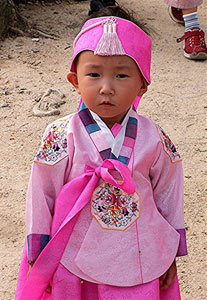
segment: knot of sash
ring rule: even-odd
[[[23,300],[34,299],[41,299],[48,284],[52,278],[55,271],[60,261],[72,232],[81,210],[90,200],[94,190],[101,178],[106,182],[119,188],[132,195],[135,191],[135,186],[130,172],[127,166],[118,160],[109,159],[104,161],[101,166],[94,168],[90,166],[86,165],[84,173],[65,184],[59,194],[55,202],[55,206],[51,232],[51,240],[43,250],[33,266],[29,276],[26,280],[19,299]],[[121,182],[114,177],[112,171],[116,171],[122,179]]]
[[[94,168],[88,165],[86,165],[85,170],[86,174],[92,175],[95,173],[99,180],[101,178],[108,183],[122,189],[127,193],[132,195],[135,191],[135,186],[130,172],[128,167],[120,161],[111,159],[108,159],[103,162],[101,166]],[[116,180],[116,179],[110,172],[110,171],[114,171],[118,172],[119,176],[121,176],[122,180]]]

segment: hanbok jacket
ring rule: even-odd
[[[42,250],[47,251],[52,244],[54,234],[50,232],[56,225],[56,232],[72,219],[59,218],[59,211],[68,212],[73,216],[78,212],[70,233],[66,232],[55,244],[56,252],[60,251],[59,258],[54,253],[52,260],[57,260],[71,272],[81,278],[91,282],[119,286],[132,286],[148,282],[162,275],[171,265],[175,257],[187,254],[185,236],[183,205],[183,178],[181,158],[170,139],[161,128],[148,118],[138,115],[133,108],[129,110],[121,125],[116,123],[110,130],[100,118],[83,105],[79,112],[65,117],[56,121],[47,127],[39,150],[33,163],[27,196],[27,236],[28,262],[34,262],[39,257]],[[92,191],[85,188],[84,179],[87,174],[92,174],[97,178]],[[80,200],[76,200],[76,192],[83,196]],[[54,218],[62,220],[53,226]],[[69,238],[62,243],[67,233]],[[63,196],[58,196],[63,188]],[[122,189],[123,177],[125,182]],[[69,209],[70,203],[74,206]],[[101,175],[107,172],[107,176]]]

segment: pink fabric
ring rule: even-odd
[[[130,287],[119,287],[102,285],[98,285],[99,299],[97,300],[119,300],[123,299],[132,300],[180,300],[180,294],[178,281],[176,277],[171,287],[165,291],[160,291],[159,286],[159,279],[156,279],[148,283],[143,284]]]
[[[114,137],[116,137],[119,132],[122,128],[122,126],[120,124],[116,123],[115,123],[111,129],[111,131]]]
[[[82,217],[82,211],[80,217],[82,222],[77,222],[76,227],[73,233],[74,237],[72,245],[72,236],[62,258],[62,262],[67,268],[78,276],[88,281],[92,278],[94,282],[100,282],[106,284],[122,286],[129,286],[151,281],[161,275],[168,269],[175,257],[177,252],[179,241],[179,234],[174,230],[178,228],[184,228],[182,203],[183,195],[182,165],[180,162],[172,163],[168,155],[163,149],[163,145],[160,139],[158,131],[152,121],[145,117],[137,116],[138,124],[138,131],[137,140],[134,149],[135,156],[134,159],[134,166],[132,166],[133,159],[131,159],[128,166],[131,171],[133,167],[133,177],[136,187],[136,191],[141,195],[141,212],[140,217],[137,222],[137,234],[135,226],[130,226],[121,237],[118,232],[113,230],[102,230],[101,226],[94,220],[91,221],[89,227],[86,228],[84,219],[89,215]],[[90,152],[86,150],[76,154],[75,161],[80,162],[83,156],[89,155],[92,162],[98,158],[99,153],[96,153],[95,147],[90,147]],[[83,144],[90,145],[90,141],[86,135],[80,135],[80,138],[74,142],[78,145],[78,140]],[[156,200],[160,211],[158,211],[153,199],[152,186],[153,179],[153,187],[156,193]],[[76,137],[81,127],[76,125]],[[120,265],[122,269],[122,276],[116,276],[120,271]],[[119,240],[115,249],[113,246],[115,241]],[[143,276],[143,282],[140,278],[140,268]],[[165,215],[166,219],[160,214],[161,209]],[[77,163],[72,170],[77,171]],[[139,248],[137,244],[137,235],[139,239]],[[141,262],[138,265],[139,257]],[[115,255],[118,259],[114,260]],[[96,164],[100,164],[99,160]],[[72,261],[70,258],[72,253]],[[127,255],[124,255],[126,250]]]
[[[168,6],[172,6],[177,8],[186,9],[193,8],[197,7],[203,3],[203,0],[164,0],[164,1]]]
[[[186,237],[186,233],[185,229],[176,229],[176,230],[180,235],[180,240],[179,247],[177,252],[177,256],[184,256],[188,254],[187,251]]]
[[[126,165],[118,161],[112,160],[105,160],[101,166],[95,169],[88,167],[88,171],[66,184],[63,188],[56,201],[55,213],[53,219],[52,230],[52,239],[44,249],[39,256],[33,267],[29,276],[25,282],[24,286],[21,292],[17,291],[18,296],[16,299],[24,300],[33,299],[41,299],[41,298],[59,263],[75,224],[77,220],[78,214],[81,210],[88,202],[100,178],[111,184],[121,188],[126,192],[130,194],[135,193],[135,187],[129,170]],[[117,170],[121,175],[124,181],[120,184],[108,171],[113,169]],[[25,274],[25,267],[22,267],[21,271]]]
[[[70,300],[118,300],[122,299],[133,300],[180,300],[180,294],[178,282],[177,277],[175,279],[171,287],[164,291],[160,291],[159,286],[159,279],[154,280],[148,283],[143,284],[130,287],[118,287],[106,285],[92,283],[85,281],[81,284],[81,280],[70,272],[60,263],[54,275],[53,281],[53,285],[52,292],[51,296],[52,300],[57,300],[61,299]]]
[[[17,284],[15,300],[19,299],[20,300],[22,299],[21,296],[22,291],[24,287],[25,282],[27,279],[27,274],[29,270],[29,264],[27,261],[27,243],[25,239],[25,243],[22,256],[19,272]],[[46,293],[43,293],[41,300],[51,300],[50,295]],[[29,300],[37,300],[36,298],[32,296]]]
[[[98,300],[98,289],[96,284],[85,281],[81,284],[81,279],[77,277],[70,272],[61,264],[60,263],[54,275],[53,282],[52,292],[51,296],[52,300],[57,300],[61,299],[70,300]]]
[[[65,267],[73,272],[73,265],[80,270],[76,264],[75,259],[79,251],[89,245],[89,249],[84,250],[78,261],[83,267],[84,276],[85,280],[90,281],[91,276],[97,282],[113,285],[128,286],[142,283],[139,270],[142,269],[143,281],[147,282],[159,277],[169,266],[177,254],[177,246],[179,242],[179,235],[174,229],[184,229],[183,210],[182,204],[183,196],[182,163],[178,162],[173,163],[165,151],[157,129],[153,122],[147,118],[139,116],[132,110],[128,116],[137,118],[138,126],[138,134],[134,149],[135,156],[130,159],[128,167],[133,175],[133,179],[136,186],[136,191],[141,195],[141,214],[137,223],[139,242],[139,246],[134,238],[137,234],[136,227],[132,225],[125,232],[115,248],[122,254],[124,248],[127,253],[124,258],[119,255],[119,261],[115,261],[112,256],[117,254],[111,251],[113,242],[117,239],[117,233],[112,230],[102,232],[99,224],[91,223],[90,236],[88,232],[91,221],[89,207],[88,212],[90,221],[86,231],[85,223],[88,215],[83,218],[81,223],[76,223],[77,228],[73,231],[75,246],[70,245],[71,238],[64,252],[64,261],[61,260]],[[30,221],[32,230],[38,228],[40,233],[50,233],[49,228],[51,228],[50,218],[45,217],[48,212],[47,205],[43,202],[55,203],[57,191],[61,189],[64,182],[68,182],[84,173],[85,163],[96,168],[102,164],[101,156],[97,150],[99,146],[95,140],[90,139],[77,113],[67,117],[70,121],[67,127],[67,156],[53,165],[46,165],[42,163],[34,163],[32,174],[32,180],[29,187],[31,196],[29,207],[33,210],[28,214],[36,217]],[[153,188],[156,193],[155,199],[157,208],[154,204],[151,181],[153,181]],[[121,264],[123,271],[123,276],[115,276],[120,269]],[[89,250],[92,245],[95,261]],[[60,124],[60,128],[64,127],[65,119]],[[110,267],[110,277],[106,272]],[[74,273],[80,278],[83,274]],[[41,232],[41,228],[49,230]],[[140,258],[140,265],[136,265]],[[81,211],[79,219],[83,216]],[[80,242],[77,248],[77,240]],[[127,275],[130,268],[130,276]],[[100,134],[104,134],[101,129]],[[103,280],[98,280],[101,276]],[[118,285],[115,281],[119,280]],[[102,267],[103,271],[99,272]],[[162,242],[162,250],[160,245]]]
[[[130,226],[123,234],[115,245],[118,235],[114,230],[101,230],[100,226],[94,219],[90,218],[90,233],[85,227],[87,216],[81,219],[86,207],[82,209],[71,236],[64,253],[64,261],[60,260],[66,268],[79,277],[84,278],[72,271],[72,266],[68,262],[72,255],[72,263],[77,264],[75,258],[79,252],[77,269],[81,265],[83,274],[88,275],[89,279],[83,278],[89,282],[91,277],[95,280],[105,285],[134,286],[140,283],[152,281],[165,272],[176,255],[180,235],[174,229],[184,228],[183,211],[182,203],[183,195],[182,167],[181,162],[173,163],[165,151],[157,129],[153,122],[147,118],[136,115],[138,123],[138,134],[134,149],[135,156],[130,159],[128,167],[133,176],[136,190],[141,195],[141,214],[136,226]],[[46,165],[42,163],[34,163],[33,178],[30,189],[34,188],[32,205],[35,210],[35,202],[38,206],[40,201],[49,201],[55,203],[56,193],[62,183],[62,178],[66,177],[64,182],[71,182],[83,173],[86,163],[96,168],[102,165],[102,161],[94,141],[89,138],[78,115],[74,114],[73,116],[69,116],[70,122],[67,127],[67,141],[68,145],[67,152],[68,156],[53,165]],[[45,274],[49,269],[51,251],[48,251],[49,256],[45,256],[44,261],[41,257],[38,270],[36,265],[36,279],[33,272],[33,279],[43,281],[39,276],[45,277],[41,269],[46,269]],[[73,198],[66,194],[60,200],[60,218],[64,220],[63,209],[67,206],[69,211],[73,206]],[[36,214],[39,218],[32,221],[44,224],[44,228],[51,227],[50,219],[44,220],[45,212],[37,208]],[[20,288],[24,287],[28,265],[25,253],[20,273],[21,283]],[[141,268],[143,281],[139,281],[140,269],[133,267],[138,261]],[[70,243],[73,236],[77,246],[75,250]],[[81,189],[84,185],[80,182],[75,185]],[[155,193],[155,201],[153,200],[152,187]],[[121,266],[123,276],[117,276],[120,272]],[[41,191],[35,192],[38,185]],[[48,212],[46,204],[42,207]],[[135,284],[130,285],[130,281],[134,280]],[[56,252],[52,260],[57,258]],[[119,280],[118,284],[114,284],[115,280]],[[134,111],[128,116],[133,116]],[[61,206],[61,201],[66,204]],[[31,223],[32,229],[35,224]],[[57,252],[61,249],[56,247]],[[44,196],[39,199],[40,194]],[[157,207],[153,205],[156,201]],[[18,299],[25,299],[18,296]],[[36,282],[34,286],[35,293]],[[18,294],[21,295],[21,289]],[[29,299],[33,298],[32,294]]]
[[[134,143],[134,139],[133,139],[129,137],[125,137],[123,145],[125,146],[132,147]]]
[[[59,264],[59,265],[54,275],[53,280],[52,290],[51,299],[54,300],[62,299],[77,300],[81,299],[81,279],[77,277],[68,271],[63,265]]]
[[[133,106],[134,104],[134,106],[136,110],[138,106],[141,99],[141,97],[139,96],[137,96],[134,101]]]
[[[32,234],[28,236],[29,240],[29,245],[32,245],[32,249],[28,254],[28,258],[29,262],[31,262],[35,261],[39,254],[41,250],[41,234]]]
[[[99,297],[98,292],[98,285],[87,281],[83,281],[82,288],[82,300],[96,300],[100,299],[97,297]]]
[[[59,264],[53,278],[52,287],[52,294],[44,293],[41,298],[36,298],[32,295],[29,299],[31,300],[35,300],[39,299],[44,300],[57,300],[61,299],[70,300],[115,300],[119,299],[136,300],[149,300],[149,296],[151,300],[180,300],[180,294],[178,281],[177,276],[175,279],[171,287],[164,291],[159,291],[159,279],[154,280],[148,283],[127,288],[102,285],[98,285],[90,282],[84,281],[81,285],[81,280],[77,277],[71,273],[61,264]],[[18,283],[16,297],[15,299],[23,299],[20,296],[22,290],[21,286],[23,286],[29,266],[29,265],[26,261],[26,251],[24,251],[23,256]]]

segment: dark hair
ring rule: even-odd
[[[148,29],[147,29],[145,24],[139,22],[134,16],[134,12],[125,8],[123,8],[118,5],[114,6],[108,6],[103,8],[96,12],[94,12],[88,17],[84,20],[83,24],[88,20],[94,18],[108,16],[114,16],[122,18],[132,22],[142,29],[145,33],[149,35]]]

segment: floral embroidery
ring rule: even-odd
[[[39,161],[47,163],[54,163],[61,158],[65,157],[67,154],[67,131],[69,120],[65,119],[59,119],[52,124],[50,129],[44,137],[43,140],[42,144],[35,158],[36,161]]]
[[[175,145],[172,142],[169,137],[160,126],[157,126],[162,142],[163,143],[165,152],[170,156],[172,162],[180,161],[181,159],[180,155],[179,154],[176,149]]]
[[[107,229],[125,230],[127,228],[133,223],[137,220],[140,214],[140,195],[137,193],[132,194],[128,194],[122,190],[105,182],[104,182],[95,190],[92,197],[91,206],[91,212],[94,218],[95,218],[102,228]]]

